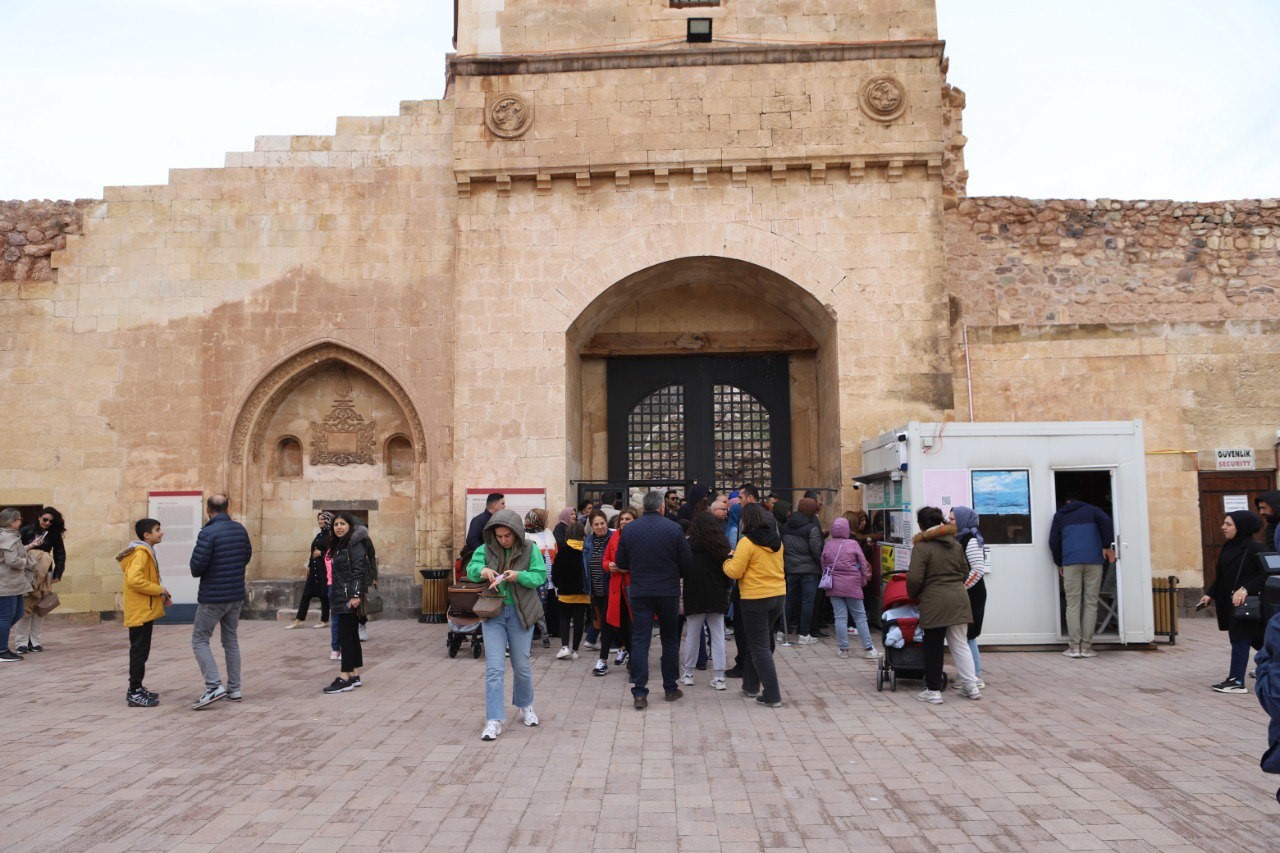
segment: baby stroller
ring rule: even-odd
[[[905,572],[897,572],[890,575],[883,591],[882,634],[884,652],[877,671],[877,690],[882,691],[886,681],[891,691],[895,691],[898,676],[914,679],[922,679],[924,674],[924,648],[922,642],[916,639],[920,616],[918,602],[907,595]],[[945,691],[947,685],[947,676],[944,671],[942,687]]]
[[[446,639],[448,656],[455,659],[464,641],[469,638],[472,657],[479,658],[483,653],[483,636],[481,628],[481,619],[476,616],[472,609],[480,593],[487,585],[483,583],[474,583],[466,581],[456,581],[449,588],[447,593],[448,603],[446,616],[449,629]]]

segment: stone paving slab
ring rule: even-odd
[[[1276,778],[1258,770],[1267,721],[1253,696],[1220,695],[1206,688],[1226,674],[1228,643],[1209,620],[1186,620],[1178,646],[1104,653],[1094,660],[1071,660],[1052,652],[983,653],[987,689],[977,703],[950,693],[941,707],[915,701],[920,683],[902,680],[897,692],[876,693],[874,661],[836,659],[833,642],[777,650],[785,707],[762,708],[735,689],[713,692],[703,671],[678,703],[662,702],[660,684],[646,713],[635,712],[621,671],[592,678],[590,655],[565,663],[535,644],[533,677],[541,727],[524,728],[511,708],[506,732],[494,743],[483,743],[483,662],[445,654],[444,626],[376,621],[366,652],[365,687],[330,697],[319,691],[337,672],[328,658],[328,631],[284,630],[276,622],[241,623],[245,700],[192,712],[189,705],[202,690],[186,626],[158,626],[146,684],[163,695],[159,709],[126,708],[127,632],[117,625],[46,627],[47,651],[0,667],[0,714],[7,722],[9,746],[0,753],[0,836],[7,851],[207,851],[376,849],[478,851],[741,851],[1262,850],[1280,847]]]

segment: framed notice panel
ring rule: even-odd
[[[203,494],[199,491],[151,491],[148,502],[148,516],[161,522],[164,539],[155,549],[163,585],[170,591],[174,604],[167,615],[180,622],[188,609],[187,622],[193,617],[198,589],[198,580],[192,577],[190,571],[190,557],[203,522]]]
[[[469,527],[471,519],[485,510],[487,494],[500,493],[505,496],[506,509],[515,511],[522,521],[529,510],[535,508],[546,508],[546,498],[545,489],[497,487],[493,488],[468,488],[466,492],[466,523]],[[554,526],[554,517],[548,521],[550,526]]]

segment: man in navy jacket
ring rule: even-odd
[[[661,669],[666,701],[674,701],[683,695],[677,684],[680,634],[679,610],[680,578],[689,571],[692,560],[690,546],[680,525],[663,516],[664,494],[660,491],[651,491],[644,497],[642,517],[628,524],[622,532],[615,560],[619,568],[630,573],[629,596],[633,621],[631,660],[634,705],[638,711],[647,707],[648,661],[655,615],[658,621],[662,646]]]
[[[1063,655],[1073,658],[1097,657],[1092,647],[1104,561],[1114,562],[1116,557],[1113,549],[1114,526],[1111,518],[1099,508],[1069,496],[1053,517],[1050,535],[1050,547],[1064,585],[1069,646]]]
[[[245,597],[245,572],[253,551],[249,537],[243,525],[231,519],[228,513],[229,501],[225,495],[215,493],[207,501],[208,521],[199,534],[190,559],[190,573],[200,581],[192,639],[193,651],[205,682],[205,692],[192,706],[195,711],[225,697],[238,702],[241,698],[241,664],[237,633],[240,613]],[[220,626],[220,635],[227,667],[227,682],[224,689],[216,661],[210,648],[210,640],[215,626]]]

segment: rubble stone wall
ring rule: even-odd
[[[0,281],[48,281],[52,279],[50,257],[53,252],[65,248],[67,234],[81,234],[84,209],[100,203],[92,198],[73,201],[32,200],[28,201],[0,201]]]

